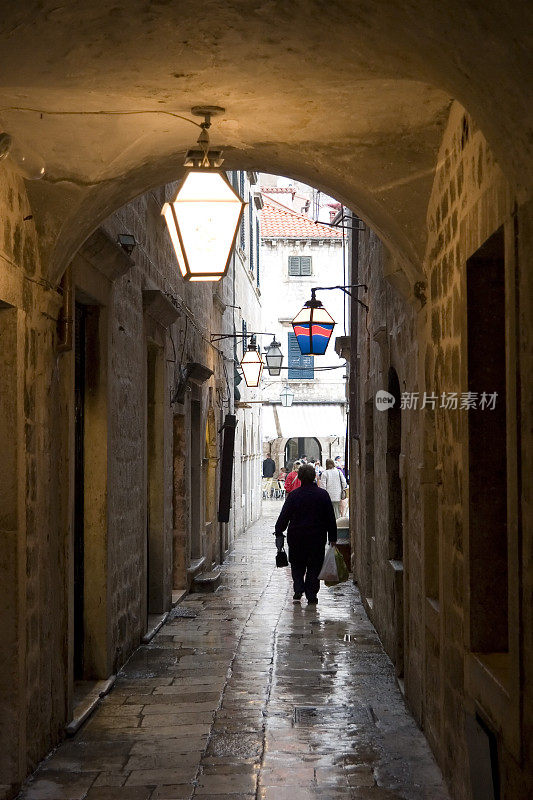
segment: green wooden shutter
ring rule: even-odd
[[[310,256],[300,256],[300,272],[301,276],[310,276],[312,273],[312,260]]]
[[[300,256],[289,256],[288,261],[288,272],[289,276],[300,276]]]
[[[292,380],[303,380],[314,379],[314,356],[302,356],[295,334],[292,332],[288,332],[288,378]]]

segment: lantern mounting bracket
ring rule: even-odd
[[[192,106],[191,113],[195,116],[199,116],[204,117],[204,121],[200,124],[201,132],[197,142],[201,149],[194,148],[187,151],[183,166],[200,168],[199,167],[215,169],[220,168],[224,160],[221,149],[217,148],[213,149],[209,147],[209,135],[208,131],[211,126],[211,117],[225,113],[225,108],[217,106],[205,105],[207,106]]]
[[[216,342],[227,339],[239,339],[251,337],[255,337],[259,335],[266,335],[275,337],[275,334],[271,332],[264,332],[248,331],[245,333],[211,333],[211,342]]]
[[[320,301],[316,299],[316,291],[335,290],[341,290],[357,302],[368,311],[369,307],[354,294],[351,290],[359,288],[364,288],[365,293],[369,290],[367,284],[346,284],[348,285],[322,286],[311,288],[311,301],[306,302],[306,305],[315,304],[322,305]]]
[[[191,113],[195,116],[204,116],[204,122],[201,127],[205,126],[209,127],[211,123],[209,118],[225,113],[226,109],[222,107],[214,105],[200,105],[191,107]]]

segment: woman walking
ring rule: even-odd
[[[284,486],[286,494],[288,494],[301,486],[301,483],[298,476],[298,470],[302,465],[300,461],[295,461],[292,468],[291,472],[287,475]]]
[[[335,466],[332,459],[326,459],[326,468],[320,478],[320,486],[327,491],[332,502],[336,520],[340,517],[340,504],[347,487],[347,483],[345,478],[341,471]]]

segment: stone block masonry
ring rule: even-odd
[[[217,433],[232,402],[232,385],[226,383],[224,358],[209,344],[209,331],[231,331],[223,317],[232,290],[206,284],[187,285],[178,277],[175,259],[159,210],[171,187],[146,194],[110,216],[78,252],[71,265],[74,336],[59,350],[63,288],[51,285],[41,272],[37,236],[23,182],[2,163],[0,190],[0,361],[2,368],[0,430],[0,695],[2,719],[0,726],[0,796],[13,797],[24,778],[64,735],[64,726],[73,718],[77,682],[110,678],[127,661],[156,616],[170,610],[173,590],[187,588],[192,559],[208,570],[222,558],[243,520],[240,508],[223,530],[216,520],[219,444]],[[192,362],[202,364],[214,373],[203,385],[188,386],[179,402],[170,403],[183,365]],[[133,232],[137,243],[130,257],[117,244],[118,233]],[[258,423],[243,416],[242,423],[258,443]],[[191,430],[191,398],[198,406],[197,429]],[[256,500],[247,522],[260,512]],[[191,484],[193,458],[198,479]]]
[[[368,228],[359,234],[357,280],[369,284],[369,317],[359,314],[359,353],[352,353],[351,381],[358,381],[360,430],[359,442],[351,438],[352,516],[357,578],[365,605],[393,662],[409,703],[426,734],[456,798],[471,798],[471,779],[481,768],[466,732],[473,719],[484,737],[493,736],[498,748],[499,789],[504,797],[529,798],[533,792],[531,755],[524,744],[531,729],[531,690],[519,664],[529,665],[533,656],[527,625],[520,624],[521,607],[529,620],[531,591],[527,569],[521,565],[520,549],[529,540],[521,526],[529,507],[527,495],[518,478],[529,457],[517,446],[531,427],[531,408],[520,389],[522,374],[530,374],[527,344],[516,332],[532,297],[528,265],[532,257],[531,208],[518,202],[516,191],[505,179],[481,132],[458,104],[454,102],[442,141],[427,217],[428,236],[424,284],[401,292],[385,279],[392,271],[378,238]],[[491,392],[493,386],[470,386],[467,332],[474,306],[489,302],[490,282],[482,277],[478,295],[468,294],[467,267],[489,240],[503,245],[491,244],[490,259],[502,263],[503,284],[494,307],[501,307],[505,330],[505,391],[497,400],[507,408],[505,428],[491,431],[507,454],[507,474],[498,488],[490,483],[498,469],[498,456],[487,473],[487,492],[478,511],[472,497],[471,412],[442,405],[442,393]],[[505,578],[484,589],[472,519],[490,503],[494,492],[507,498],[507,524],[494,535],[507,537],[506,552],[497,568]],[[404,403],[397,417],[374,406],[378,389],[391,391],[392,374],[397,374],[400,396],[414,393],[419,400],[416,409]],[[496,619],[494,602],[506,608],[507,646],[499,652],[489,644],[491,621]],[[487,340],[483,357],[488,364],[496,359],[494,338]],[[480,619],[475,609],[482,591],[491,598]],[[483,545],[499,560],[497,541]],[[435,405],[423,402],[424,392],[437,398]],[[400,439],[395,443],[394,426],[399,425]]]

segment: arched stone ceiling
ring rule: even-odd
[[[326,190],[356,210],[374,227],[407,270],[417,274],[424,254],[425,213],[439,144],[452,97],[463,104],[482,128],[504,171],[525,199],[531,186],[533,136],[530,70],[532,5],[523,1],[510,4],[453,0],[330,0],[211,0],[179,2],[85,2],[64,4],[36,0],[4,7],[0,24],[0,121],[5,129],[40,152],[46,161],[47,177],[31,186],[31,197],[50,276],[56,278],[87,235],[114,209],[146,190],[179,177],[184,151],[196,141],[197,129],[172,114],[188,116],[191,105],[207,103],[225,105],[227,112],[212,128],[212,142],[225,146],[227,167],[251,168],[291,175]]]

